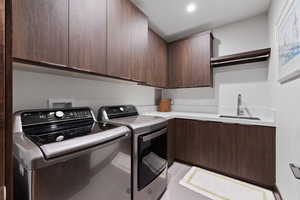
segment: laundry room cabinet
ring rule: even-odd
[[[107,59],[108,75],[122,78],[139,82],[146,82],[147,51],[148,45],[148,22],[147,17],[128,0],[108,0],[108,6],[107,43]]]
[[[210,31],[201,33],[176,41],[168,43],[150,29],[147,16],[129,0],[41,0],[37,1],[27,0],[12,0],[13,4],[13,52],[14,62],[29,64],[35,66],[42,66],[56,69],[89,74],[131,81],[144,85],[161,88],[179,88],[212,87],[212,70],[210,62],[212,55],[212,45],[213,37]]]
[[[148,63],[146,73],[147,71],[146,81],[147,85],[148,85],[161,88],[166,88],[168,83],[168,68],[167,63],[168,65],[167,56],[167,43],[156,33],[150,29],[149,28],[148,43]]]
[[[141,83],[146,83],[146,75],[148,44],[148,19],[135,5],[128,0],[50,0],[52,1],[44,0],[35,1],[29,0],[13,0],[13,40],[14,38],[13,56],[15,61],[36,65],[51,67],[57,69],[61,69],[87,73],[134,81]]]
[[[175,137],[175,149],[175,160],[201,167],[256,184],[266,187],[272,188],[275,184],[275,128],[271,127],[252,125],[235,124],[218,122],[183,119],[175,119],[175,128],[174,128],[171,136]]]
[[[66,67],[68,64],[68,0],[40,0],[36,1],[28,0],[12,0],[13,10],[13,57],[25,60],[43,63],[58,65]]]
[[[212,32],[208,31],[180,40],[173,42],[168,45],[168,55],[169,63],[168,61],[169,75],[169,88],[181,88],[204,87],[213,87],[212,70],[210,60],[212,56],[212,47],[213,37]]]
[[[106,13],[107,1],[105,0],[69,0],[69,5],[69,67],[77,68],[101,74],[107,74],[106,61],[106,39],[107,31],[106,27],[107,23],[107,11]]]

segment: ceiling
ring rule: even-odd
[[[132,0],[149,18],[151,28],[165,39],[171,41],[188,35],[194,33],[207,30],[238,21],[267,12],[269,8],[271,0]],[[196,6],[196,11],[192,13],[188,13],[186,10],[187,5],[193,2]]]

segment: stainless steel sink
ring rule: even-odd
[[[218,117],[225,118],[232,118],[239,119],[254,120],[261,120],[261,119],[257,117],[253,117],[239,116],[233,116],[225,115],[221,115]]]

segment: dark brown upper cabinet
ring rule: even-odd
[[[35,1],[29,0],[13,0],[13,57],[26,60],[49,63],[66,66],[68,61],[68,0],[39,0]]]
[[[108,30],[107,47],[107,59],[108,75],[125,79],[141,82],[146,82],[147,53],[148,43],[148,24],[147,17],[129,1],[125,0],[108,0]]]
[[[148,40],[149,44],[148,55],[147,78],[147,85],[148,85],[156,87],[165,88],[167,87],[167,79],[168,75],[167,68],[167,46],[166,42],[159,37],[156,33],[149,29],[149,36]]]
[[[202,87],[212,87],[212,70],[210,61],[212,56],[212,44],[213,38],[212,34],[209,30],[208,32],[201,33],[188,38],[170,43],[168,48],[169,64],[169,88],[179,88]]]
[[[182,41],[173,43],[168,45],[168,75],[169,73],[168,82],[169,88],[178,88],[184,86],[184,78],[189,74],[187,73],[189,72],[185,71],[183,66],[185,66],[187,66],[187,59],[184,55],[186,50],[187,45],[185,45],[186,41]],[[186,67],[186,68],[186,70],[189,69]]]
[[[107,31],[106,27],[107,23],[106,10],[107,5],[107,0],[70,0],[69,16],[69,66],[82,69],[88,71],[101,74],[106,74],[106,37]]]
[[[86,72],[121,79],[129,80],[151,86],[163,88],[183,88],[212,86],[212,70],[210,62],[212,54],[212,42],[213,38],[211,32],[205,32],[177,41],[173,42],[168,45],[155,33],[148,29],[148,19],[135,5],[128,0],[41,0],[37,1],[27,0],[13,0],[13,55],[16,61],[50,67],[67,66],[69,68],[59,68],[81,72]]]

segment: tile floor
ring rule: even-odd
[[[167,190],[163,196],[162,196],[161,200],[211,200],[211,199],[193,191],[179,184],[180,181],[186,174],[191,168],[191,166],[176,162],[174,162],[174,163],[169,169],[168,186]]]
[[[180,185],[179,182],[191,168],[191,166],[190,166],[176,162],[170,167],[169,171],[168,184],[168,188],[167,190],[161,199],[162,200],[212,200],[200,194],[194,192]]]

